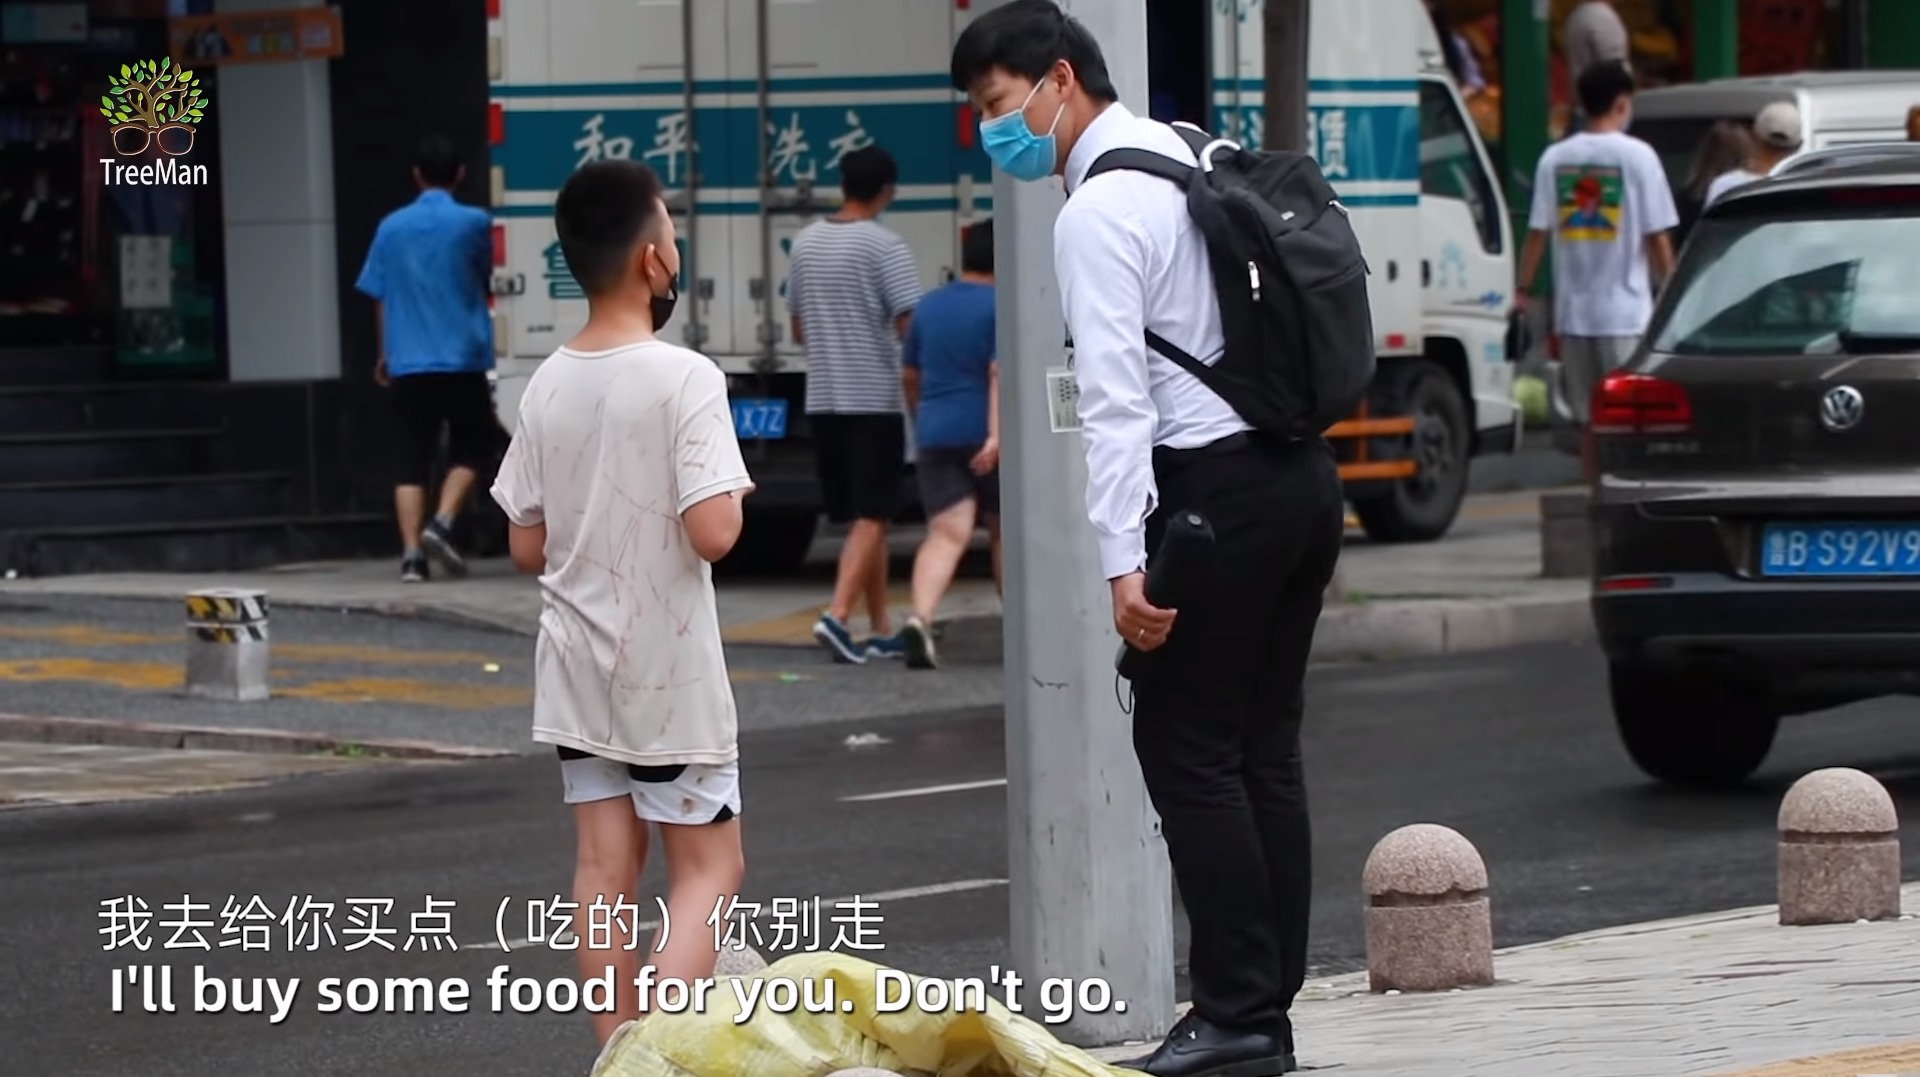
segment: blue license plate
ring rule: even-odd
[[[1812,523],[1767,525],[1763,531],[1760,562],[1762,575],[1807,577],[1920,576],[1920,523]]]
[[[737,437],[741,439],[780,439],[786,437],[788,402],[781,398],[756,399],[733,400],[731,404]]]

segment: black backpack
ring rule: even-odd
[[[1284,437],[1314,437],[1351,415],[1366,396],[1377,366],[1367,285],[1369,270],[1346,212],[1313,157],[1295,152],[1252,152],[1182,122],[1173,125],[1203,164],[1198,168],[1146,149],[1111,149],[1092,164],[1087,177],[1119,169],[1147,172],[1180,184],[1187,192],[1189,212],[1208,245],[1225,338],[1224,355],[1210,367],[1148,329],[1147,344],[1200,379],[1258,430]]]

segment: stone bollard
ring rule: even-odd
[[[1888,791],[1874,778],[1850,767],[1815,770],[1798,780],[1784,796],[1777,821],[1780,834],[1778,869],[1779,922],[1784,925],[1805,925],[1895,919],[1900,915],[1902,866],[1899,847],[1897,813]]]
[[[1551,579],[1588,577],[1592,570],[1592,537],[1589,519],[1590,496],[1586,489],[1564,493],[1542,494],[1539,500],[1542,577]]]
[[[1370,901],[1364,915],[1370,986],[1373,991],[1434,991],[1494,983],[1488,877],[1482,857],[1467,839],[1450,828],[1434,824],[1414,824],[1397,829],[1378,841],[1363,869],[1363,885]]]
[[[248,702],[269,699],[269,670],[268,601],[266,592],[254,590],[216,589],[193,592],[186,597],[187,623],[186,688],[188,696],[230,702]]]

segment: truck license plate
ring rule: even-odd
[[[1920,576],[1920,523],[1814,523],[1806,524],[1769,524],[1763,531],[1760,566],[1765,576],[1829,577],[1834,576],[1854,577],[1865,576],[1905,577]]]
[[[731,406],[737,437],[744,440],[753,439],[780,439],[786,437],[787,425],[787,400],[780,398],[756,399],[733,400]]]

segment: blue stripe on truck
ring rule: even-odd
[[[1418,183],[1420,179],[1420,117],[1418,108],[1411,105],[1311,106],[1308,146],[1336,190],[1344,183]],[[1264,127],[1264,107],[1255,104],[1241,105],[1220,104],[1215,107],[1215,127],[1223,136],[1243,141],[1249,148],[1258,148]]]
[[[990,179],[987,159],[979,149],[959,146],[959,112],[952,104],[854,103],[775,107],[766,144],[777,187],[792,187],[803,176],[811,176],[816,186],[839,187],[838,157],[872,142],[885,146],[899,164],[901,185],[950,184],[968,172],[983,181]],[[492,152],[493,162],[503,169],[506,187],[517,190],[557,190],[579,165],[600,157],[629,156],[651,165],[671,188],[686,182],[688,134],[682,110],[662,108],[509,110],[503,114],[504,140]],[[700,185],[709,188],[759,188],[759,118],[757,108],[699,108],[694,131],[700,145]]]
[[[944,212],[949,213],[958,211],[959,203],[956,198],[901,198],[894,201],[889,208],[890,213]],[[699,216],[756,216],[760,211],[759,203],[717,200],[699,200],[698,207]],[[490,213],[497,218],[551,218],[553,211],[551,203],[536,205],[518,204],[491,207]],[[973,209],[976,214],[983,216],[991,212],[991,199],[984,192],[974,200]],[[1350,204],[1369,204],[1350,199]]]
[[[950,77],[942,72],[900,75],[791,77],[774,78],[769,81],[769,91],[779,93],[824,92],[866,92],[924,90],[951,90]],[[685,94],[685,82],[656,80],[639,82],[577,83],[530,83],[492,86],[490,93],[495,97],[668,96]],[[760,84],[753,79],[695,79],[693,90],[701,94],[734,93],[755,94]]]

